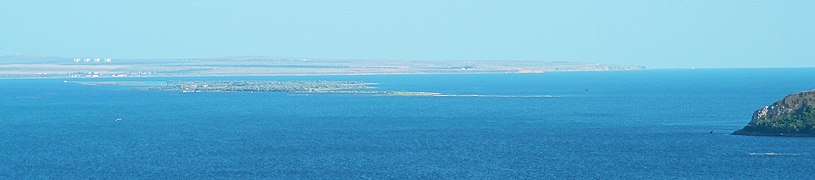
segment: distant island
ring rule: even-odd
[[[366,83],[351,81],[175,81],[163,86],[145,88],[148,90],[163,90],[187,92],[323,92],[346,91],[354,90],[369,89]]]
[[[161,91],[175,91],[183,93],[218,92],[279,92],[309,94],[351,94],[372,95],[395,96],[451,96],[440,93],[432,92],[404,91],[385,91],[373,90],[377,87],[371,87],[376,83],[368,83],[353,81],[271,81],[258,80],[254,81],[171,81],[167,82],[145,81],[65,81],[65,83],[72,83],[93,86],[120,86],[137,87],[136,90]]]
[[[758,110],[753,114],[752,121],[742,129],[735,131],[733,135],[753,135],[776,136],[815,136],[815,90],[789,95],[769,106],[766,106]]]
[[[83,78],[130,77],[231,76],[288,76],[311,75],[359,75],[382,74],[476,74],[533,73],[576,71],[617,71],[642,70],[646,67],[633,65],[615,65],[558,61],[553,62],[539,61],[491,60],[391,60],[357,59],[298,58],[253,57],[198,58],[176,59],[121,59],[105,57],[48,57],[15,55],[13,56],[0,56],[0,78]]]
[[[313,94],[348,94],[378,96],[416,96],[439,97],[466,97],[489,98],[559,98],[564,96],[544,95],[507,95],[485,94],[446,94],[437,92],[394,90],[377,90],[376,83],[353,81],[289,81],[255,80],[247,81],[243,80],[219,81],[98,81],[90,80],[72,81],[64,81],[62,82],[90,86],[114,86],[131,87],[135,90],[154,91],[173,91],[183,93],[218,93],[222,92],[229,93],[247,92],[251,93],[256,92],[277,92],[306,95]]]

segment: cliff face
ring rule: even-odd
[[[768,135],[791,136],[815,136],[815,90],[790,95],[776,102],[769,106],[766,106],[758,110],[753,114],[752,121],[742,129],[734,132],[733,134],[740,135]]]

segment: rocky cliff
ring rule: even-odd
[[[766,106],[758,110],[753,114],[752,121],[742,129],[734,132],[735,135],[765,135],[788,136],[815,136],[815,90],[789,95],[769,106]]]

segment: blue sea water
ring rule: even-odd
[[[815,69],[706,69],[702,70],[656,70],[621,72],[576,72],[532,74],[460,75],[417,75],[179,78],[113,79],[118,80],[216,80],[220,79],[311,80],[344,80],[376,82],[379,89],[441,92],[447,94],[502,95],[498,97],[402,97],[328,94],[251,93],[189,93],[135,90],[128,87],[96,86],[62,83],[63,79],[0,80],[0,178],[275,178],[298,179],[571,179],[659,179],[680,178],[703,179],[811,179],[815,168],[815,138],[734,136],[729,134],[749,122],[752,112],[789,94],[815,88]],[[554,98],[529,98],[528,95],[550,95]]]

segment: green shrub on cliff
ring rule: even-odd
[[[802,108],[797,112],[785,117],[774,120],[765,121],[761,121],[754,124],[751,124],[745,127],[744,130],[751,131],[769,133],[777,133],[800,134],[808,134],[815,135],[815,106],[804,104]]]

